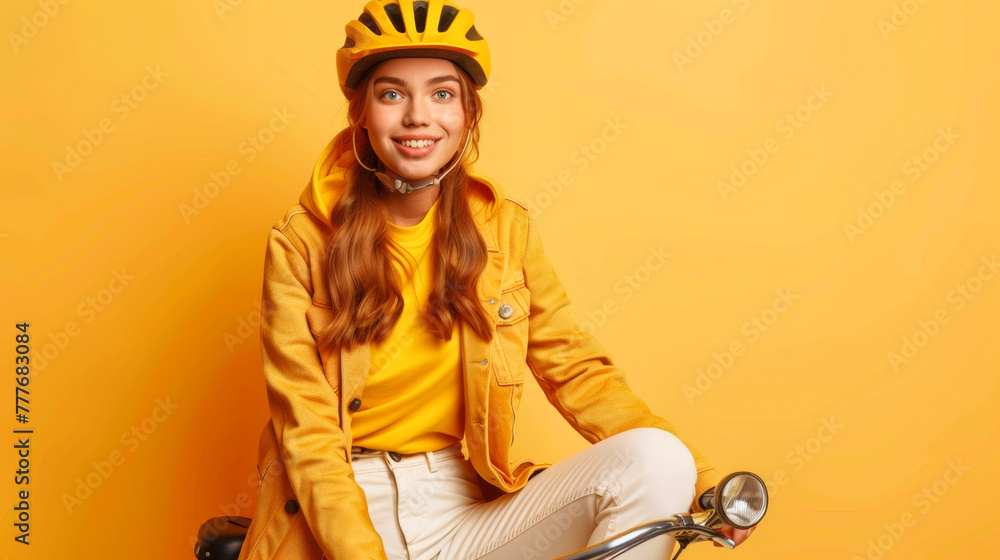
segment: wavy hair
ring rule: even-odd
[[[346,191],[331,211],[332,232],[328,240],[326,270],[334,320],[320,335],[320,344],[332,344],[349,348],[361,342],[385,342],[403,312],[403,300],[399,276],[392,264],[388,246],[388,212],[382,201],[390,194],[372,172],[365,170],[354,158],[346,172]],[[464,320],[478,336],[488,341],[491,336],[489,319],[478,301],[476,284],[487,262],[486,246],[473,219],[467,197],[469,185],[467,167],[478,159],[479,124],[483,109],[482,100],[468,76],[456,65],[466,117],[466,133],[471,132],[469,148],[461,161],[441,182],[434,232],[429,249],[432,253],[434,275],[428,302],[418,320],[436,339],[450,341],[455,320]],[[337,148],[351,149],[352,135],[373,97],[373,71],[355,88],[348,107],[348,126],[333,139]],[[378,159],[365,134],[357,134],[357,154],[369,169],[376,167]]]

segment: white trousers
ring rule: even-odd
[[[368,451],[352,456],[355,478],[364,491],[373,523],[383,542],[388,560],[551,560],[596,544],[640,524],[687,511],[694,498],[696,473],[692,455],[674,435],[657,428],[636,428],[607,438],[537,474],[521,489],[485,503],[471,463],[463,457],[460,442],[438,451],[402,456],[383,451]],[[623,560],[669,560],[675,540],[661,535],[619,556]]]

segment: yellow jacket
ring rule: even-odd
[[[265,258],[261,324],[262,358],[271,418],[261,433],[258,454],[259,485],[256,510],[239,560],[329,560],[386,559],[380,539],[370,519],[364,494],[354,477],[350,459],[352,406],[358,409],[370,364],[369,344],[351,350],[318,348],[315,337],[333,318],[325,277],[325,241],[330,229],[329,214],[345,187],[344,170],[354,156],[351,151],[336,152],[332,141],[321,154],[309,183],[299,200],[270,230]],[[673,425],[655,415],[627,386],[625,376],[596,338],[580,329],[577,313],[544,252],[538,228],[524,206],[505,195],[499,184],[471,170],[470,207],[488,248],[488,263],[477,285],[480,302],[495,322],[493,341],[485,342],[462,324],[460,330],[466,405],[465,438],[470,458],[487,498],[522,488],[533,472],[551,465],[510,459],[517,409],[526,378],[532,375],[560,414],[591,444],[631,428],[652,426],[674,433]],[[689,446],[697,467],[696,497],[716,484],[720,475],[699,452]],[[505,302],[515,311],[505,319],[496,311]]]

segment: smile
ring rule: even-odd
[[[397,149],[404,157],[416,159],[421,159],[426,157],[435,151],[440,139],[401,140],[393,139],[393,142]]]
[[[394,142],[410,148],[424,148],[434,144],[439,140],[406,140],[402,141],[394,139]]]

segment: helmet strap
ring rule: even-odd
[[[377,170],[365,166],[358,155],[356,148],[354,131],[352,131],[352,145],[356,159],[363,168],[374,173],[383,185],[392,192],[397,192],[401,194],[407,194],[415,190],[438,184],[461,160],[465,153],[471,138],[471,128],[461,152],[444,173],[429,176],[419,180],[409,181],[386,167],[380,159]]]

